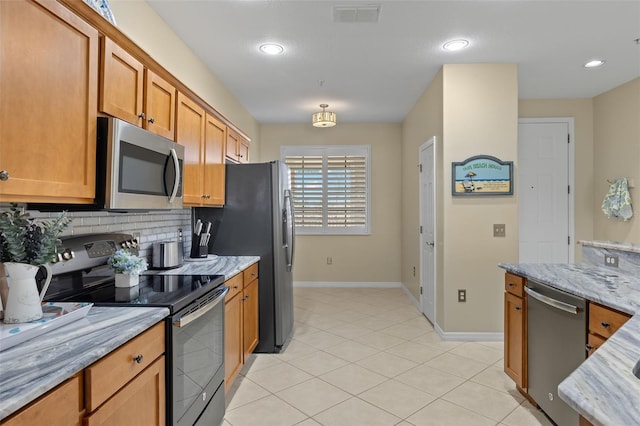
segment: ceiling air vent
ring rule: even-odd
[[[343,23],[376,23],[379,21],[380,5],[374,5],[358,6],[334,6],[334,22]]]

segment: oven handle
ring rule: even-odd
[[[181,317],[173,322],[173,325],[180,328],[185,326],[194,321],[208,312],[224,300],[224,299],[230,288],[226,287],[222,291],[219,296],[209,303],[203,306],[194,312],[193,312]]]
[[[572,314],[576,315],[580,312],[580,308],[576,306],[548,297],[528,288],[529,287],[524,287],[525,292],[530,296],[539,301],[553,307]]]

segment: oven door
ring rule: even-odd
[[[224,414],[224,298],[228,291],[228,287],[220,286],[170,317],[170,345],[171,351],[167,377],[167,385],[169,424],[193,426],[205,411],[208,418],[214,417],[222,421]],[[217,411],[211,414],[211,410]]]

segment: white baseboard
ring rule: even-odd
[[[421,310],[420,301],[413,296],[413,295],[403,283],[401,287],[404,292],[410,300],[418,310],[419,312],[423,312]]]
[[[356,288],[397,288],[402,286],[400,282],[327,282],[305,281],[293,281],[293,287],[316,287],[320,288],[325,287]]]
[[[479,342],[477,341],[485,342],[494,341],[498,342],[504,340],[504,334],[500,332],[496,333],[486,332],[447,332],[443,331],[437,323],[434,326],[435,330],[440,337],[445,340],[450,341],[464,341]]]

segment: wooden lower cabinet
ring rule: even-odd
[[[164,322],[160,322],[148,330],[132,339],[8,418],[0,422],[1,426],[31,426],[35,425],[60,426],[78,425],[91,426],[102,425],[161,426],[166,424],[165,361],[164,353],[165,349]]]
[[[81,425],[83,413],[82,384],[82,374],[79,373],[61,384],[17,413],[1,422],[1,426],[28,426],[39,425],[58,426]]]
[[[259,307],[259,296],[258,263],[250,266],[244,271],[227,280],[225,284],[230,288],[225,300],[225,390],[229,390],[234,380],[257,345],[259,340],[259,323],[258,319]]]
[[[520,390],[526,393],[527,383],[527,312],[526,299],[523,295],[523,288],[526,284],[526,280],[521,277],[506,272],[505,277],[504,310],[504,372],[513,379]]]
[[[161,356],[131,381],[111,397],[100,407],[86,416],[84,426],[113,425],[142,425],[157,426],[164,425],[166,412],[165,401],[165,357]]]

